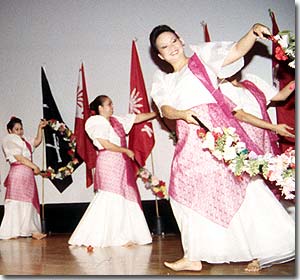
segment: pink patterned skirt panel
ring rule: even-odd
[[[247,133],[250,138],[260,147],[264,154],[267,153],[273,153],[272,144],[270,140],[270,138],[267,132],[267,130],[261,128],[255,127],[252,125],[247,123],[241,122],[241,125]]]
[[[169,190],[169,195],[178,202],[192,209],[212,221],[225,227],[228,227],[231,220],[240,207],[244,199],[247,185],[249,181],[249,177],[239,178],[235,177],[223,162],[216,159],[211,155],[209,151],[202,150],[202,142],[197,135],[198,125],[187,124],[185,121],[177,120],[177,130],[178,142],[176,146],[171,169],[171,176]],[[211,104],[207,105],[205,104],[192,108],[198,115],[203,123],[210,129],[218,126],[223,127],[227,127],[231,124],[226,119],[218,117],[214,110],[217,105]]]
[[[3,185],[6,187],[6,192],[5,199],[10,199],[14,200],[27,202],[31,202],[36,209],[39,214],[40,212],[40,207],[37,188],[36,182],[34,176],[33,170],[25,165],[17,163],[13,163],[10,167],[9,173]]]
[[[96,164],[94,186],[96,190],[100,189],[106,191],[112,192],[118,194],[122,196],[126,199],[137,203],[141,206],[141,201],[140,196],[136,182],[136,177],[135,179],[132,163],[130,159],[122,154],[117,152],[113,152],[105,150],[103,150],[98,153]]]

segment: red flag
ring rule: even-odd
[[[211,42],[211,41],[207,25],[207,23],[203,21],[201,24],[202,24],[204,33],[204,38],[205,42]]]
[[[279,90],[279,81],[277,78],[277,73],[279,65],[279,63],[277,59],[276,61],[275,54],[275,50],[278,45],[278,43],[274,42],[272,42],[272,55],[273,53],[272,62],[272,71],[273,79],[273,83]],[[276,36],[275,35],[280,31],[276,21],[275,15],[269,8],[269,14],[271,18],[272,24],[272,35]]]
[[[272,52],[273,56],[272,60],[273,80],[274,86],[275,84],[280,91],[289,82],[294,79],[295,74],[293,70],[289,67],[288,67],[286,63],[283,63],[275,59],[275,49],[278,43],[272,42]],[[287,100],[279,103],[276,107],[277,119],[277,123],[283,123],[287,124],[295,129],[295,94],[292,94]],[[279,143],[282,152],[284,152],[287,148],[291,147],[295,147],[295,138],[284,137],[280,137]],[[271,18],[272,24],[272,33],[274,36],[280,31],[276,21],[275,15],[269,8],[269,14]]]
[[[90,115],[89,104],[87,95],[87,91],[83,64],[82,63],[79,72],[78,83],[76,95],[77,95],[76,104],[76,108],[75,125],[74,134],[76,137],[76,150],[81,159],[85,162],[86,166],[86,187],[89,187],[93,182],[92,170],[95,166],[96,160],[96,151],[91,141],[85,131],[85,123]]]
[[[129,113],[147,113],[151,111],[149,105],[145,86],[142,72],[137,51],[136,46],[134,41],[132,41],[131,71],[130,82],[130,96]],[[151,152],[155,142],[153,131],[152,123],[148,121],[139,124],[135,124],[132,128],[129,134],[129,149],[133,150],[135,154],[135,158],[140,165],[144,167],[146,160]]]

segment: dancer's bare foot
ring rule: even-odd
[[[261,270],[260,265],[258,260],[256,259],[249,263],[245,269],[246,272],[257,272]]]
[[[48,234],[44,234],[39,232],[34,232],[36,233],[32,233],[32,238],[35,239],[40,240],[46,237],[47,235]]]
[[[169,263],[171,262],[164,262],[164,265],[169,268],[175,271],[189,270],[192,271],[201,271],[202,267],[202,265],[201,261],[189,261],[188,259],[184,258],[181,259],[175,262]]]
[[[130,247],[135,245],[137,244],[131,241],[130,241],[125,244],[121,246],[123,247]]]

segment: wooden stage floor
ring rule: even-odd
[[[216,265],[204,263],[202,272],[175,272],[163,266],[163,261],[174,261],[180,258],[182,254],[179,235],[153,236],[153,243],[145,246],[135,246],[127,248],[120,247],[100,248],[96,249],[90,254],[85,247],[71,247],[66,244],[71,234],[54,234],[42,240],[34,240],[30,238],[23,238],[11,240],[0,240],[0,274],[3,275],[144,275],[178,275],[210,276],[214,275],[283,276],[287,277],[291,276],[295,276],[295,261],[279,265],[275,265],[271,267],[255,273],[244,273],[245,263],[220,264]]]

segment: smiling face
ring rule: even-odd
[[[98,108],[99,110],[99,114],[105,117],[106,118],[108,118],[113,115],[113,104],[111,99],[110,98],[106,98],[103,102],[101,106],[100,104]]]
[[[23,126],[19,123],[15,123],[15,124],[12,129],[10,129],[7,131],[11,134],[15,134],[21,137],[24,135],[24,131]]]
[[[172,65],[176,63],[181,59],[185,57],[184,54],[183,46],[181,40],[174,33],[170,32],[163,32],[157,37],[156,42],[156,47],[159,53],[158,56],[163,60],[164,60]]]

